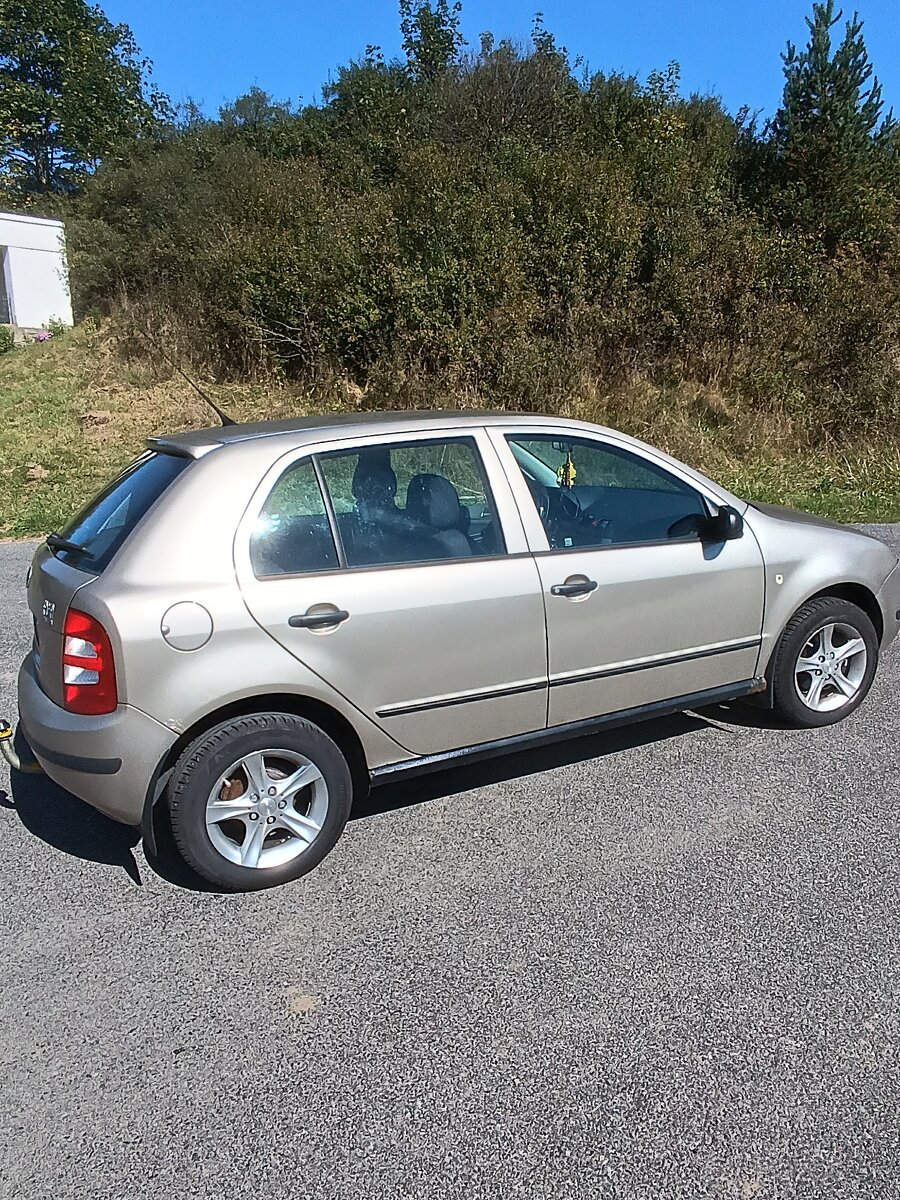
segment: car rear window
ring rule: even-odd
[[[138,459],[116,478],[61,531],[61,537],[84,548],[79,550],[59,549],[55,551],[56,556],[81,570],[96,574],[101,573],[124,543],[138,523],[178,476],[190,465],[190,459],[172,454],[150,452]]]

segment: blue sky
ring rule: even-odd
[[[129,23],[144,54],[153,61],[155,81],[177,102],[190,96],[209,112],[255,83],[280,99],[312,101],[337,66],[362,53],[368,43],[380,44],[388,56],[399,51],[397,4],[390,0],[152,0],[100,0],[109,18]],[[542,9],[547,27],[571,53],[583,56],[591,68],[643,76],[673,59],[681,63],[683,91],[710,91],[720,95],[731,112],[745,103],[768,114],[777,106],[781,91],[780,55],[788,38],[805,42],[804,16],[812,9],[809,0],[491,0],[464,0],[462,28],[467,39],[475,45],[482,30],[524,41],[528,36],[535,10]],[[900,110],[900,44],[897,0],[859,0],[871,59],[883,84],[886,103]]]

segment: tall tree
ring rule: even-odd
[[[435,79],[453,63],[463,43],[459,25],[462,6],[460,0],[453,3],[448,0],[400,0],[401,32],[409,70],[414,79],[425,82]]]
[[[0,173],[9,191],[21,197],[73,190],[83,176],[122,139],[147,133],[168,109],[167,99],[149,83],[150,65],[140,55],[130,28],[112,24],[100,9],[81,0],[0,0]]]
[[[863,240],[875,230],[886,170],[892,165],[895,123],[891,113],[883,119],[882,89],[873,71],[862,34],[863,23],[856,13],[846,22],[841,43],[832,52],[832,31],[842,18],[842,11],[835,12],[833,0],[813,4],[812,16],[807,19],[810,40],[803,51],[790,42],[783,56],[785,83],[782,104],[772,124],[773,141],[785,190],[788,216],[821,233],[830,251],[845,240]]]

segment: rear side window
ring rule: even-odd
[[[338,565],[336,549],[322,495],[311,460],[304,459],[288,468],[276,482],[261,511],[252,532],[250,545],[251,563],[256,577],[260,578],[333,569]]]
[[[503,554],[505,546],[476,444],[471,438],[386,444],[324,454],[319,461],[335,514],[340,538],[348,567],[422,563]]]
[[[67,540],[80,546],[78,550],[61,549],[54,551],[57,557],[81,570],[96,574],[102,572],[142,518],[163,494],[174,480],[190,465],[190,460],[180,456],[152,452],[143,456],[132,464],[79,513],[61,533]]]

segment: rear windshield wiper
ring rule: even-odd
[[[92,556],[86,545],[69,540],[56,533],[50,533],[45,540],[46,543],[51,550],[66,550],[72,552],[84,554],[88,557]]]

